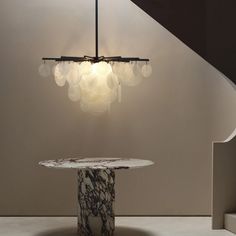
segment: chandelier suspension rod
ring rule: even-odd
[[[94,56],[98,59],[99,58],[98,43],[98,0],[95,0],[95,44],[96,56]]]
[[[145,59],[137,57],[127,57],[115,56],[109,57],[103,56],[99,56],[99,10],[99,0],[95,0],[95,56],[93,57],[89,56],[79,57],[70,56],[52,57],[44,57],[41,59],[45,61],[49,61],[64,62],[62,61],[68,62],[72,61],[75,62],[79,62],[90,61],[91,63],[95,63],[103,61],[108,62],[106,63],[113,62],[149,62],[149,59]]]

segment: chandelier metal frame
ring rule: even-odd
[[[99,36],[98,29],[98,0],[95,0],[95,56],[86,56],[86,55],[82,57],[70,56],[62,56],[57,58],[55,57],[43,57],[42,59],[43,61],[47,61],[66,62],[64,61],[71,62],[82,62],[87,61],[93,63],[97,63],[103,61],[108,63],[111,62],[149,62],[149,59],[144,59],[137,57],[129,57],[115,56],[107,57],[103,56],[99,56],[99,41],[98,34]]]

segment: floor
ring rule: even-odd
[[[234,236],[234,234],[224,230],[217,230],[215,231],[211,230],[211,217],[116,217],[116,231],[115,235],[120,236]],[[76,217],[0,217],[0,236],[76,236]]]

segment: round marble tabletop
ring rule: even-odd
[[[39,162],[40,165],[51,168],[66,169],[66,168],[77,169],[114,169],[112,170],[121,169],[130,169],[148,166],[155,164],[152,161],[148,160],[135,159],[123,158],[103,158],[97,157],[99,158],[71,158],[52,160],[47,160]]]

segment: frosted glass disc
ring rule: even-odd
[[[66,78],[61,72],[60,64],[57,64],[55,67],[54,72],[54,76],[56,84],[61,87],[65,85],[66,81]]]
[[[68,68],[69,68],[68,72],[66,76],[66,79],[71,86],[76,85],[79,83],[80,79],[80,67],[78,63],[72,62],[74,63],[70,63]]]
[[[96,76],[92,74],[88,75],[90,76],[86,76],[86,85],[89,90],[95,90],[97,85],[98,81],[99,78]]]
[[[68,62],[62,62],[58,64],[58,68],[62,76],[67,76],[70,70],[70,63]]]
[[[65,85],[66,81],[65,77],[55,77],[55,81],[56,83],[59,87],[63,87]]]
[[[107,77],[107,86],[111,89],[116,89],[118,88],[118,84],[119,84],[118,78],[114,73],[110,73]]]
[[[145,64],[144,66],[143,64],[142,70],[142,74],[145,78],[150,77],[152,73],[152,69],[151,65],[147,64]]]
[[[70,100],[75,102],[79,100],[80,98],[80,87],[78,86],[69,86],[68,91],[68,96]]]
[[[89,62],[82,62],[80,65],[80,72],[81,76],[87,75],[91,73],[92,71],[92,64]]]
[[[110,73],[112,72],[112,68],[110,64],[106,62],[100,62],[98,63],[94,63],[92,66],[92,72],[97,75],[100,76],[106,76]]]
[[[134,76],[131,82],[131,86],[136,86],[141,83],[143,78],[142,77],[141,68],[139,64],[137,63],[133,65]]]
[[[135,64],[125,63],[124,62],[122,66],[121,64],[119,69],[120,73],[120,77],[118,76],[119,77],[122,84],[128,86],[135,86],[139,84],[142,81],[141,74],[139,71],[138,66]]]
[[[39,73],[42,77],[47,77],[51,74],[51,70],[49,65],[44,63],[40,65],[38,69]]]

